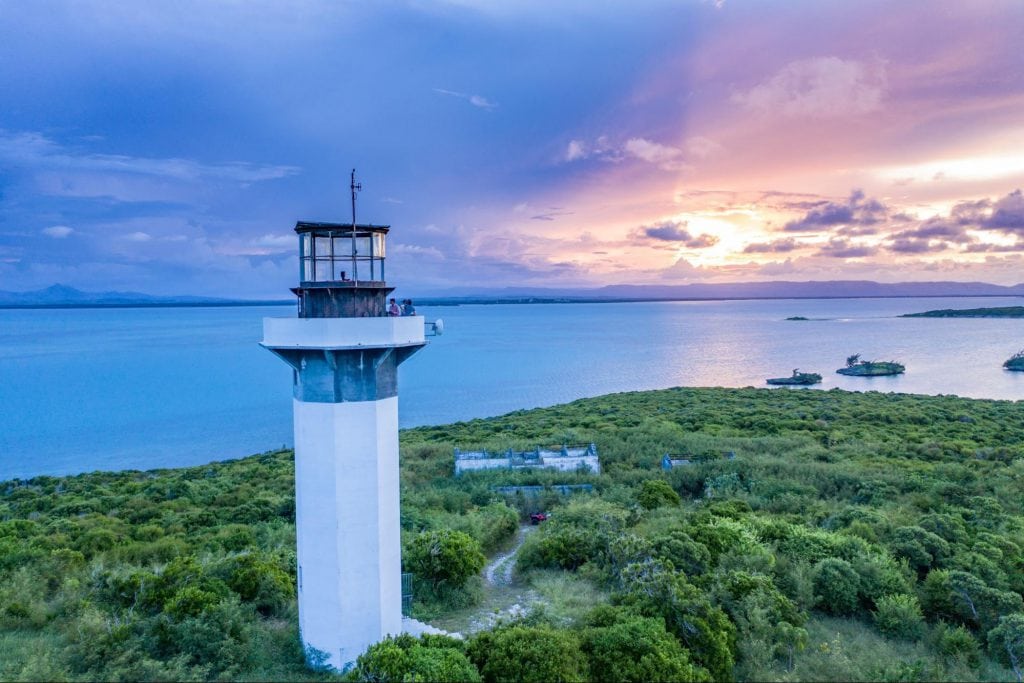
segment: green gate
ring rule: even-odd
[[[412,585],[412,573],[401,573],[401,596],[402,612],[403,616],[408,616],[411,609],[413,596]]]

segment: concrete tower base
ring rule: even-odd
[[[327,403],[294,402],[296,466],[296,518],[301,636],[306,649],[314,648],[328,655],[325,663],[342,671],[372,644],[402,631],[400,572],[401,568],[397,396],[374,401]]]

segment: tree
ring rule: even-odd
[[[663,618],[666,626],[691,652],[698,663],[708,670],[714,680],[732,680],[735,662],[736,628],[721,609],[712,605],[702,591],[687,582],[683,576],[675,572],[671,564],[659,559],[628,565],[622,572],[622,593],[619,598],[624,602],[634,604],[645,614],[651,616],[657,615]]]
[[[840,616],[851,615],[856,611],[858,604],[859,578],[857,573],[851,565],[844,560],[836,558],[830,558],[821,561],[815,566],[813,578],[814,590],[818,606],[825,611]]]
[[[1022,676],[1024,667],[1024,612],[1001,617],[998,626],[989,632],[988,637],[990,650],[995,657],[1009,663],[1017,677],[1019,683],[1023,680]]]
[[[933,570],[927,576],[921,587],[921,600],[926,612],[934,617],[950,618],[979,627],[984,631],[989,630],[995,626],[1000,615],[1020,611],[1023,607],[1021,596],[1015,593],[992,588],[973,574],[957,570]]]
[[[421,532],[409,544],[403,557],[407,570],[413,572],[417,578],[429,582],[434,590],[442,587],[461,588],[468,578],[480,572],[483,568],[486,560],[480,549],[479,543],[470,536],[462,532],[447,530]]]
[[[485,683],[533,683],[539,681],[563,682],[586,681],[590,679],[587,670],[587,663],[576,635],[572,631],[556,630],[548,626],[532,627],[520,625],[510,625],[479,633],[472,639],[467,647],[468,656],[478,668]]]

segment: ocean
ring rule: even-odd
[[[1024,400],[1024,374],[1002,370],[1003,361],[1024,346],[1024,319],[905,319],[898,314],[943,308],[1020,305],[1018,298],[905,298],[580,304],[486,305],[418,308],[428,320],[444,318],[445,332],[403,365],[400,372],[400,422],[403,427],[467,420],[608,393],[680,386],[765,387],[764,378],[786,376],[795,368],[824,375],[819,387]],[[294,307],[64,309],[0,310],[0,480],[34,475],[185,466],[239,457],[292,444],[291,373],[284,363],[259,346],[263,317],[294,317]],[[866,359],[902,361],[908,368],[904,376],[872,378],[845,377],[834,373],[854,352]],[[785,321],[790,316],[813,318],[805,322]]]

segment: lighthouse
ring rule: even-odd
[[[385,281],[387,226],[355,223],[355,192],[360,189],[352,172],[352,223],[297,222],[300,282],[292,291],[298,298],[297,318],[265,318],[263,344],[292,368],[293,388],[298,595],[300,634],[308,657],[343,671],[370,645],[402,631],[397,371],[400,364],[425,345],[424,320],[419,316],[388,316],[388,298],[393,289]]]

